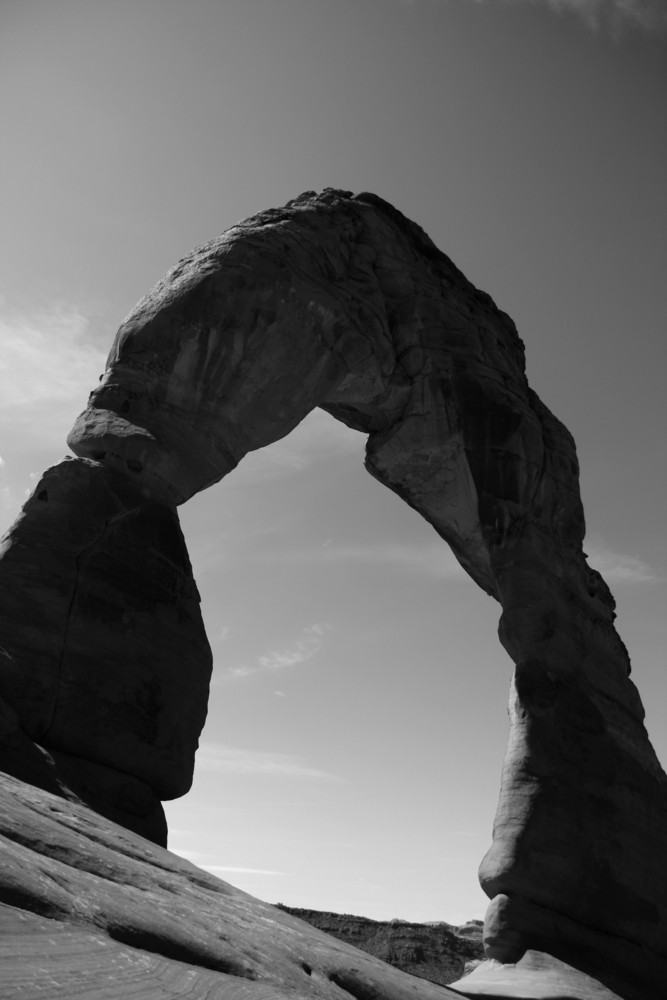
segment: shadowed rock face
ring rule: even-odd
[[[198,735],[204,723],[212,660],[201,617],[198,594],[175,509],[142,496],[133,483],[86,459],[67,459],[44,474],[4,542],[0,571],[3,657],[0,684],[4,698],[16,709],[25,732],[37,744],[115,769],[147,784],[160,801],[184,794],[190,787]]]
[[[47,480],[61,483],[54,508],[47,482],[41,482],[5,545],[0,590],[7,613],[0,639],[7,653],[0,689],[28,736],[40,746],[96,762],[145,783],[159,799],[181,794],[188,786],[196,741],[205,715],[210,659],[174,507],[231,472],[245,454],[285,436],[317,405],[367,435],[366,468],[430,522],[478,584],[501,603],[500,639],[516,664],[510,701],[511,728],[492,847],[481,865],[480,881],[492,900],[485,929],[488,955],[512,963],[530,948],[546,950],[639,998],[663,996],[667,979],[667,781],[647,738],[625,648],[614,628],[614,602],[601,576],[586,564],[576,451],[570,434],[530,390],[525,377],[523,346],[510,319],[470,283],[416,225],[374,195],[326,191],[251,218],[185,258],[139,303],[118,332],[103,379],[67,440],[78,457],[49,471]],[[35,583],[36,558],[46,558],[49,570]],[[21,612],[15,594],[29,595]]]

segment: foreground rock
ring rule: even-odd
[[[614,1000],[613,996],[569,968],[545,980],[523,978],[519,985],[533,982],[537,992],[517,992],[511,969],[496,993],[467,992],[464,979],[454,991],[407,974],[320,931],[283,910],[257,900],[182,859],[81,806],[0,773],[0,998],[28,1000],[125,1000],[310,1000],[452,1000],[460,996],[537,997],[549,1000]],[[541,972],[553,967],[545,958]]]
[[[230,886],[188,862],[80,806],[0,774],[0,997],[103,1000],[131,997],[135,1000],[168,1000],[182,996],[194,1000],[350,1000],[445,1000],[458,994],[407,975],[314,929],[309,925]]]
[[[491,960],[480,963],[469,975],[452,983],[450,987],[471,1000],[478,998],[485,1000],[504,1000],[508,998],[523,998],[527,1000],[604,1000],[618,1000],[618,995],[602,985],[597,981],[547,954],[529,949],[518,963],[510,965]]]
[[[64,753],[71,774],[90,763],[116,773],[115,801],[95,806],[116,816],[126,775],[158,800],[183,793],[189,784],[195,747],[206,712],[208,653],[197,619],[197,597],[178,531],[174,507],[231,472],[245,454],[286,436],[316,405],[367,435],[366,468],[431,523],[475,581],[501,604],[500,639],[516,664],[510,702],[511,730],[492,845],[479,874],[491,902],[485,923],[485,954],[505,964],[517,963],[528,950],[547,951],[636,1000],[664,1000],[667,990],[667,781],[649,741],[625,646],[614,629],[614,601],[601,576],[586,564],[576,451],[571,435],[527,386],[523,345],[511,320],[465,278],[416,225],[378,197],[329,190],[255,216],[183,259],[133,310],[116,337],[104,376],[68,438],[80,460],[49,471],[49,482],[70,484],[54,494],[42,483],[7,541],[0,567],[0,690],[28,737],[50,754]]]

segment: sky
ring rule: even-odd
[[[466,275],[512,316],[526,345],[529,383],[575,435],[580,460],[590,562],[603,573],[618,602],[618,629],[628,647],[654,747],[667,764],[667,620],[665,278],[667,259],[667,10],[662,0],[87,0],[0,0],[0,201],[0,531],[10,526],[39,474],[66,454],[65,436],[101,373],[117,327],[136,302],[183,254],[251,214],[324,186],[378,193],[420,224]],[[180,509],[215,661],[211,696],[191,793],[167,806],[170,848],[266,901],[387,919],[465,921],[485,913],[476,870],[490,841],[507,732],[506,708],[512,665],[495,634],[501,608],[468,578],[430,526],[363,470],[364,437],[316,410],[289,437],[244,459],[233,474]]]

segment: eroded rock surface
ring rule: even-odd
[[[103,769],[117,773],[117,783],[132,800],[139,782],[152,791],[155,803],[184,794],[191,785],[197,738],[205,719],[212,659],[201,617],[198,594],[175,509],[141,495],[133,484],[88,459],[67,459],[45,472],[19,518],[3,541],[0,565],[0,696],[13,708],[27,737],[59,759],[61,771],[68,768],[63,755],[80,760],[93,787],[104,788]],[[93,776],[91,765],[101,766]]]
[[[505,964],[492,960],[484,961],[463,978],[452,982],[450,986],[472,1000],[503,1000],[511,998],[523,998],[527,1000],[619,1000],[619,995],[603,986],[599,982],[546,953],[528,949],[517,964]]]
[[[626,650],[614,628],[614,602],[603,580],[586,562],[576,452],[572,437],[529,388],[525,377],[523,345],[509,317],[469,283],[417,226],[374,195],[324,191],[251,218],[183,259],[138,305],[119,330],[104,377],[68,438],[93,488],[118,496],[122,480],[134,499],[119,501],[124,526],[152,511],[165,527],[177,504],[231,472],[245,454],[285,436],[316,405],[368,435],[365,467],[429,521],[477,583],[503,606],[499,636],[516,664],[511,700],[511,729],[492,847],[482,865],[481,881],[491,899],[485,944],[490,957],[512,963],[528,949],[543,949],[596,975],[628,997],[659,1000],[667,990],[667,780],[648,740]],[[0,686],[33,741],[124,770],[165,796],[184,790],[206,704],[206,683],[197,626],[192,633],[198,665],[191,683],[157,648],[148,651],[152,608],[142,618],[144,580],[126,590],[123,572],[114,574],[116,538],[125,546],[126,528],[90,549],[90,571],[73,587],[72,554],[64,547],[70,570],[60,571],[60,541],[46,543],[53,566],[43,587],[34,587],[31,558],[16,533],[42,537],[39,486],[0,565],[0,585],[13,594],[19,580],[30,598],[17,633],[11,599],[0,642],[7,650],[8,668]],[[123,677],[125,651],[132,658],[129,707],[121,708],[114,680],[94,699],[89,679],[97,642],[99,595],[103,606],[123,607],[133,622],[121,642],[109,627],[110,670]],[[92,704],[101,726],[99,741],[91,723],[71,747],[67,722]],[[171,698],[188,705],[172,739],[159,721]],[[61,505],[49,532],[68,537],[73,499]],[[129,563],[145,561],[138,531],[126,547]],[[138,740],[147,748],[144,762],[123,752]],[[76,637],[71,653],[61,658],[63,630]],[[162,555],[159,531],[148,561],[157,566]],[[170,603],[176,637],[181,605]],[[67,609],[76,590],[77,614],[72,622]],[[103,534],[117,529],[105,513]],[[119,759],[109,737],[116,731]]]
[[[304,1000],[446,1000],[459,994],[407,975],[246,894],[175,855],[72,802],[0,774],[0,998],[106,1000],[129,997],[140,1000]]]

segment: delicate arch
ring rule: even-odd
[[[478,584],[502,604],[500,638],[516,664],[511,703],[511,732],[492,847],[481,867],[481,883],[493,899],[487,920],[487,949],[492,956],[513,962],[528,947],[541,947],[598,973],[605,965],[630,982],[647,946],[661,963],[666,935],[667,867],[647,850],[657,831],[667,835],[667,782],[645,733],[641,702],[630,680],[628,655],[613,626],[613,599],[600,575],[588,567],[582,549],[584,529],[575,446],[570,434],[530,390],[524,374],[524,350],[513,323],[439,251],[421,229],[375,195],[326,190],[253,217],[186,257],[138,304],[118,332],[103,379],[67,439],[79,459],[46,474],[62,504],[90,504],[93,492],[106,514],[66,551],[75,564],[56,671],[46,655],[29,685],[20,658],[30,639],[17,640],[18,660],[0,682],[31,733],[64,753],[88,754],[102,766],[130,772],[164,798],[183,793],[189,783],[196,740],[204,718],[210,658],[200,635],[196,595],[174,508],[229,473],[246,453],[285,436],[317,405],[368,435],[365,467],[430,522]],[[91,667],[83,651],[102,586],[125,586],[112,567],[120,545],[137,546],[147,523],[156,525],[144,563],[173,576],[174,629],[192,626],[192,661],[201,664],[188,680],[157,663],[166,641],[142,610],[126,638],[127,656],[153,633],[154,648],[128,682],[140,691],[126,710],[102,712],[97,724],[108,737],[73,739],[66,720]],[[167,692],[177,690],[185,721],[166,710]],[[131,750],[122,750],[112,736],[124,727],[132,730]],[[45,516],[34,497],[27,508],[32,519]],[[581,959],[582,940],[593,958]]]

